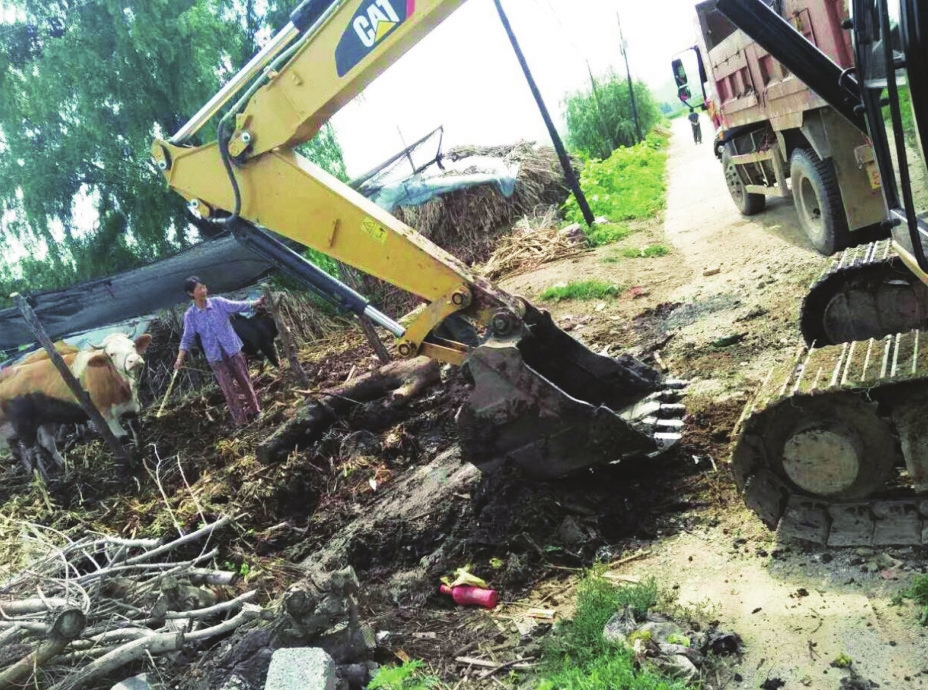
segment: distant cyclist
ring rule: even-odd
[[[691,108],[688,118],[691,123],[694,141],[694,143],[698,144],[702,142],[701,127],[698,114],[695,110]]]

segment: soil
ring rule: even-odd
[[[667,209],[658,220],[638,224],[624,241],[502,281],[500,286],[550,310],[558,324],[596,351],[629,352],[687,382],[685,437],[676,449],[652,461],[597,468],[558,482],[532,482],[509,468],[485,476],[461,460],[453,418],[469,389],[464,372],[443,368],[442,384],[400,409],[379,403],[365,404],[307,448],[297,448],[284,462],[260,465],[253,447],[287,419],[303,401],[378,365],[360,330],[338,335],[302,355],[311,380],[310,390],[297,389],[286,373],[267,370],[255,377],[265,417],[243,430],[232,430],[215,387],[171,402],[162,418],[145,417],[144,467],[129,482],[111,467],[87,461],[100,453],[99,442],[68,453],[76,469],[47,489],[57,514],[15,466],[0,478],[0,500],[63,531],[79,526],[137,536],[158,535],[227,513],[243,516],[221,543],[221,564],[251,571],[239,589],[259,588],[262,603],[271,603],[308,568],[354,566],[361,582],[361,618],[378,633],[377,661],[419,658],[450,687],[496,687],[497,681],[454,661],[463,654],[500,663],[537,654],[539,641],[552,622],[569,616],[577,576],[595,563],[609,563],[608,577],[650,579],[676,595],[677,616],[739,634],[744,652],[717,664],[703,680],[703,688],[908,688],[928,685],[928,642],[914,606],[898,596],[928,564],[924,549],[816,549],[778,539],[740,501],[726,466],[732,430],[748,398],[772,368],[790,363],[799,343],[797,319],[804,292],[828,262],[804,241],[790,200],[769,199],[766,213],[743,219],[732,204],[710,144],[693,145],[687,120],[678,119],[669,148]],[[502,603],[493,612],[462,608],[437,592],[440,577],[466,565],[500,592]],[[618,298],[597,302],[541,302],[540,293],[554,284],[592,277],[626,287]],[[217,656],[202,655],[185,670],[162,666],[184,688],[216,687]],[[663,243],[670,253],[652,258],[624,258],[623,249]],[[552,620],[526,618],[532,608],[554,611]],[[831,665],[842,654],[853,661],[846,669]],[[162,494],[170,499],[173,513],[164,512]]]
[[[800,342],[796,320],[807,288],[825,267],[828,259],[815,253],[801,231],[790,199],[768,198],[766,212],[746,219],[735,210],[710,145],[693,145],[685,120],[676,121],[669,151],[667,208],[662,221],[646,225],[619,244],[501,283],[504,288],[535,299],[546,286],[584,276],[634,287],[618,300],[600,305],[560,304],[549,307],[556,321],[596,349],[629,349],[654,366],[647,354],[656,343],[660,361],[671,375],[690,381],[687,398],[688,421],[679,461],[699,466],[709,456],[719,472],[710,469],[689,477],[689,487],[665,486],[692,506],[675,515],[650,511],[659,526],[644,555],[611,572],[640,577],[653,576],[676,591],[681,603],[710,613],[724,629],[736,631],[745,643],[743,656],[716,679],[706,679],[707,687],[744,688],[772,687],[825,689],[851,687],[907,688],[928,686],[928,639],[911,602],[898,596],[928,564],[924,549],[822,549],[780,540],[743,506],[726,471],[730,433],[753,389],[762,382],[771,368],[790,363]],[[607,262],[623,249],[658,242],[671,246],[674,251],[663,257]],[[854,661],[844,670],[830,665],[842,653]]]

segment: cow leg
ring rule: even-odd
[[[33,465],[37,468],[44,483],[48,484],[49,480],[49,476],[44,464],[40,448],[37,444],[30,449],[33,460]]]
[[[32,477],[37,468],[43,481],[46,485],[49,481],[48,474],[42,461],[39,449],[37,445],[28,446],[21,441],[16,444],[20,449],[19,458],[21,463],[29,476]]]
[[[62,471],[66,468],[66,462],[59,452],[56,443],[56,425],[52,424],[43,424],[38,428],[37,435],[37,445],[47,451],[50,456]]]
[[[17,459],[24,468],[27,474],[31,476],[33,472],[32,458],[30,453],[20,439],[10,439],[10,448],[15,459]]]
[[[127,427],[130,433],[131,437],[131,442],[135,447],[139,447],[139,439],[137,427],[138,421],[136,417],[131,417],[124,420]]]

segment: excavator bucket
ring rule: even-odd
[[[507,462],[515,463],[531,476],[548,479],[560,476],[594,465],[660,454],[679,440],[684,406],[676,403],[682,383],[664,380],[660,373],[625,354],[618,359],[593,353],[554,324],[549,314],[529,306],[521,332],[507,337],[493,336],[473,351],[467,362],[475,385],[468,403],[460,411],[457,419],[464,458],[486,472]]]

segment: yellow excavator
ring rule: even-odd
[[[475,384],[469,401],[457,415],[464,457],[484,470],[510,461],[535,477],[552,478],[596,464],[654,456],[680,440],[683,408],[678,401],[681,382],[664,379],[662,374],[627,355],[616,358],[595,354],[558,328],[547,313],[491,284],[455,258],[299,154],[294,148],[311,139],[329,118],[464,2],[459,0],[305,0],[291,15],[289,23],[175,135],[153,142],[152,154],[172,189],[184,196],[196,214],[225,224],[241,242],[342,307],[390,331],[397,339],[395,351],[402,359],[424,354],[442,362],[467,366]],[[314,249],[423,298],[428,304],[404,326],[278,241],[274,234]],[[463,320],[472,327],[476,344],[440,336],[442,323]],[[191,138],[218,116],[217,142],[193,146]]]

